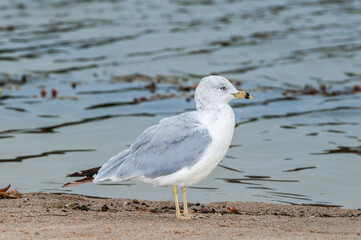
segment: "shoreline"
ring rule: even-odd
[[[79,195],[44,193],[26,193],[17,199],[0,199],[0,239],[125,239],[241,239],[338,239],[342,238],[351,239],[361,239],[361,209],[345,209],[334,207],[303,206],[254,202],[231,202],[189,203],[188,207],[198,218],[187,220],[177,219],[175,215],[174,203],[169,201],[147,201],[132,199],[93,198]]]

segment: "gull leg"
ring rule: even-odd
[[[174,197],[175,204],[176,210],[176,214],[177,218],[184,219],[185,217],[181,215],[179,207],[178,196],[178,189],[176,185],[175,184],[172,188],[173,193]]]
[[[186,218],[190,218],[193,217],[189,214],[187,205],[186,192],[187,188],[184,186],[185,187],[181,187],[182,194],[183,198],[183,205],[184,211],[184,215]]]

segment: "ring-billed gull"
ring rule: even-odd
[[[81,171],[68,176],[82,176],[86,178],[65,184],[63,187],[89,182],[97,183],[108,180],[113,181],[133,180],[158,186],[172,186],[177,218],[191,218],[187,208],[186,187],[200,181],[210,174],[227,153],[233,136],[235,121],[235,115],[228,103],[233,99],[238,98],[253,99],[249,93],[236,90],[232,84],[225,78],[221,76],[209,76],[202,79],[195,90],[195,99],[197,111],[183,113],[179,115],[165,118],[157,124],[146,129],[128,149],[124,150],[106,162],[103,166]],[[183,197],[184,213],[181,216],[178,200],[178,186],[181,187]]]

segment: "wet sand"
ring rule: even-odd
[[[172,202],[148,201],[129,199],[107,199],[91,198],[79,195],[40,193],[28,193],[17,199],[0,199],[0,239],[361,239],[361,209],[355,210],[326,207],[285,205],[250,202],[218,202],[206,204],[198,203],[190,203],[189,206],[198,218],[187,220],[176,219],[174,207]]]

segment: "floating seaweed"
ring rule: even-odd
[[[329,86],[328,88],[326,84],[321,84],[318,89],[315,87],[311,85],[307,84],[304,88],[300,90],[292,89],[287,89],[282,92],[282,95],[286,97],[286,96],[291,95],[295,96],[296,95],[316,95],[320,94],[324,96],[332,96],[343,95],[356,94],[361,92],[361,86],[359,85],[355,85],[351,88],[349,87],[342,90],[337,90],[331,91]]]

